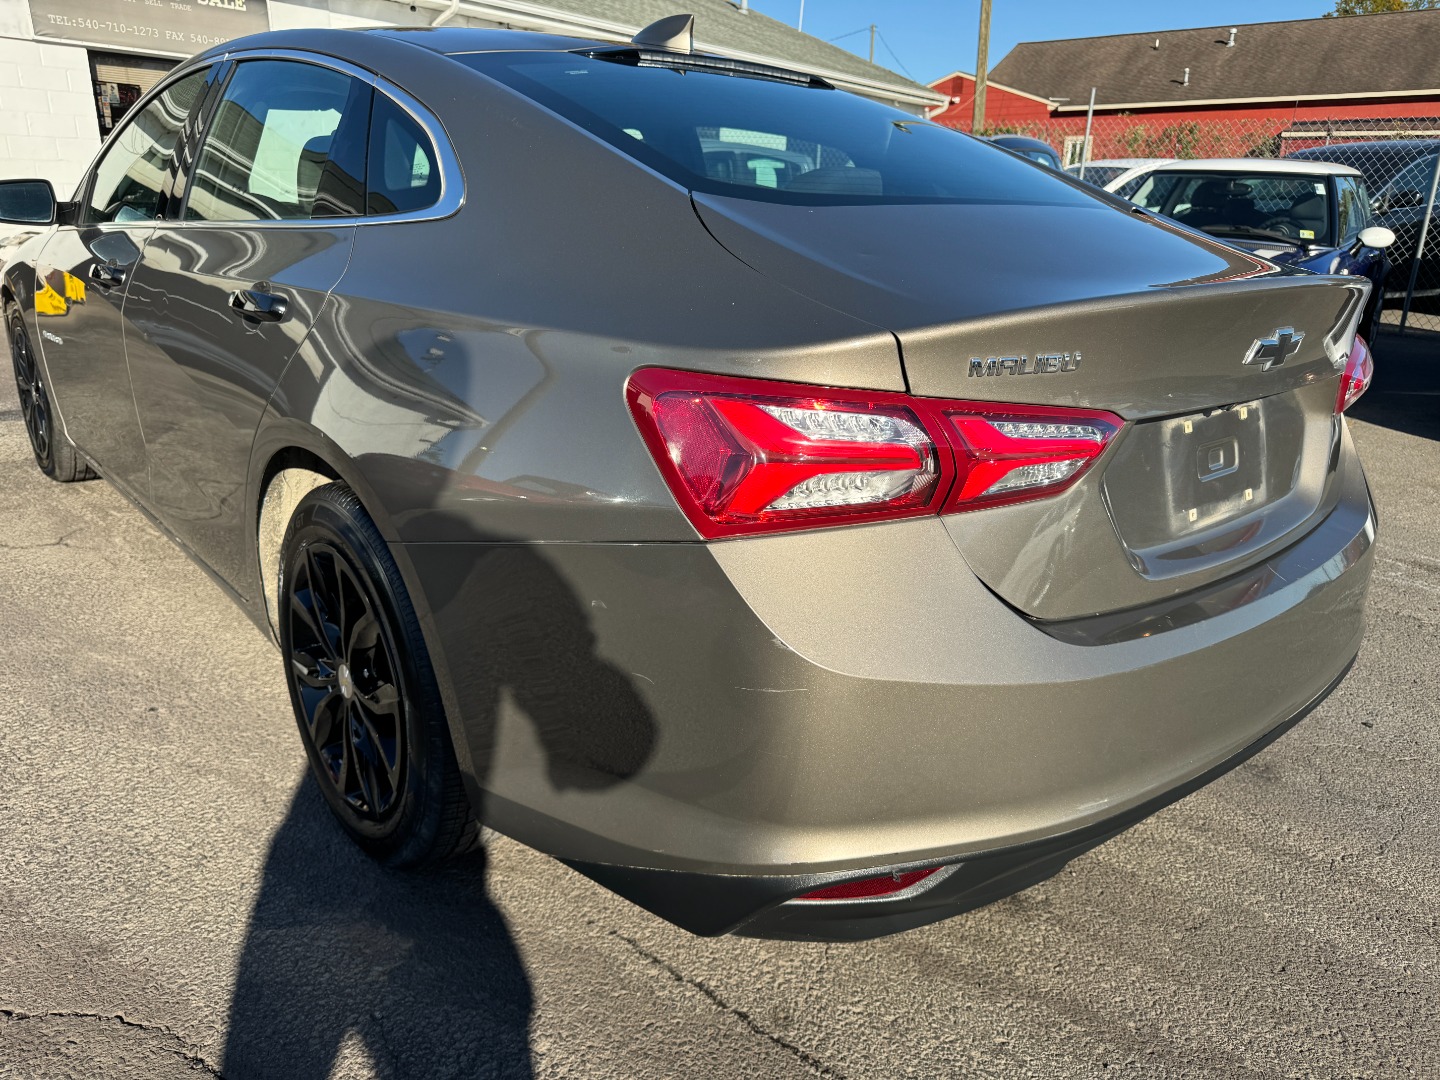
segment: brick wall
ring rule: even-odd
[[[68,198],[84,170],[101,146],[87,53],[84,48],[0,37],[0,145],[5,153],[0,158],[0,178],[39,177],[51,180],[61,198]]]

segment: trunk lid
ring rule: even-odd
[[[1096,202],[1094,207],[973,205],[796,206],[696,195],[697,212],[717,240],[745,263],[789,288],[892,331],[899,342],[909,390],[923,396],[1108,410],[1129,421],[1100,462],[1069,491],[1048,499],[947,516],[945,526],[976,574],[1012,605],[1039,619],[1060,619],[1142,605],[1210,583],[1267,557],[1312,527],[1334,506],[1333,474],[1341,435],[1334,409],[1340,367],[1366,294],[1364,282],[1293,272],[1160,219]]]

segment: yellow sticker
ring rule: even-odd
[[[1299,232],[1300,238],[1305,239],[1315,239],[1315,231],[1302,229]]]

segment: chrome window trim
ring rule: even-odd
[[[262,48],[226,51],[220,59],[241,62],[249,60],[283,60],[306,63],[331,69],[363,82],[391,99],[414,120],[431,140],[440,172],[441,192],[435,203],[420,210],[391,214],[367,216],[360,215],[288,220],[254,219],[218,222],[178,219],[144,223],[167,228],[178,228],[321,229],[436,220],[452,217],[464,205],[464,180],[459,161],[442,123],[431,111],[404,90],[375,73],[335,57],[291,49]]]

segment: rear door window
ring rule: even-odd
[[[307,220],[314,218],[364,213],[360,203],[371,87],[334,69],[293,61],[261,60],[240,63],[226,88],[198,158],[184,215],[187,220],[218,222]]]

